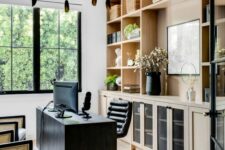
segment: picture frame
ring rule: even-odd
[[[189,74],[195,75],[199,75],[200,73],[200,20],[198,19],[199,20],[194,20],[170,26],[167,27],[167,36],[168,42],[167,40],[168,52],[168,60],[169,62],[167,70],[167,74],[170,75],[191,75]],[[191,69],[195,71],[191,71],[188,69],[183,69],[184,64],[191,64],[191,66],[195,66]]]

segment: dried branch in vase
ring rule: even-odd
[[[153,72],[160,72],[161,69],[166,70],[167,68],[168,61],[167,56],[167,51],[164,49],[158,48],[156,47],[155,49],[151,51],[149,55],[140,56],[139,58],[135,60],[135,62],[137,69],[139,68],[144,69],[146,73]]]

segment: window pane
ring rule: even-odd
[[[41,61],[40,80],[41,84],[40,86],[41,90],[47,90],[52,89],[52,86],[50,82],[52,79],[56,78],[57,69],[58,63],[58,49],[42,49],[41,52]]]
[[[13,72],[13,90],[33,90],[33,49],[27,48],[16,48],[14,49],[13,50],[13,64],[12,68]]]
[[[77,49],[77,38],[78,22],[77,24],[78,18],[78,12],[74,11],[70,11],[69,13],[64,13],[64,11],[60,11],[60,47],[62,48],[66,48]]]
[[[33,41],[32,37],[33,29],[32,9],[30,8],[19,6],[14,6],[12,7],[13,9],[13,46],[16,47],[32,47]]]
[[[11,15],[11,7],[7,5],[2,5],[1,3],[0,8],[0,30],[1,28],[0,33],[0,46],[10,46],[11,44],[11,17],[10,19]]]
[[[73,50],[61,50],[60,53],[60,66],[64,66],[62,67],[63,69],[61,76],[60,74],[61,80],[68,81],[74,80],[78,80],[77,65],[77,51]]]
[[[58,48],[58,10],[50,9],[41,9],[40,17],[41,27],[41,47],[44,48]]]
[[[0,47],[0,91],[11,91],[11,49],[9,48]]]

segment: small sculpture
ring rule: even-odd
[[[121,49],[120,48],[117,48],[116,47],[115,52],[117,56],[115,60],[116,67],[121,67]]]

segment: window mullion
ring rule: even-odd
[[[34,8],[33,11],[33,78],[34,90],[35,92],[39,92],[40,90],[40,51],[41,53],[40,47],[41,49],[40,42],[40,9],[38,8]]]

